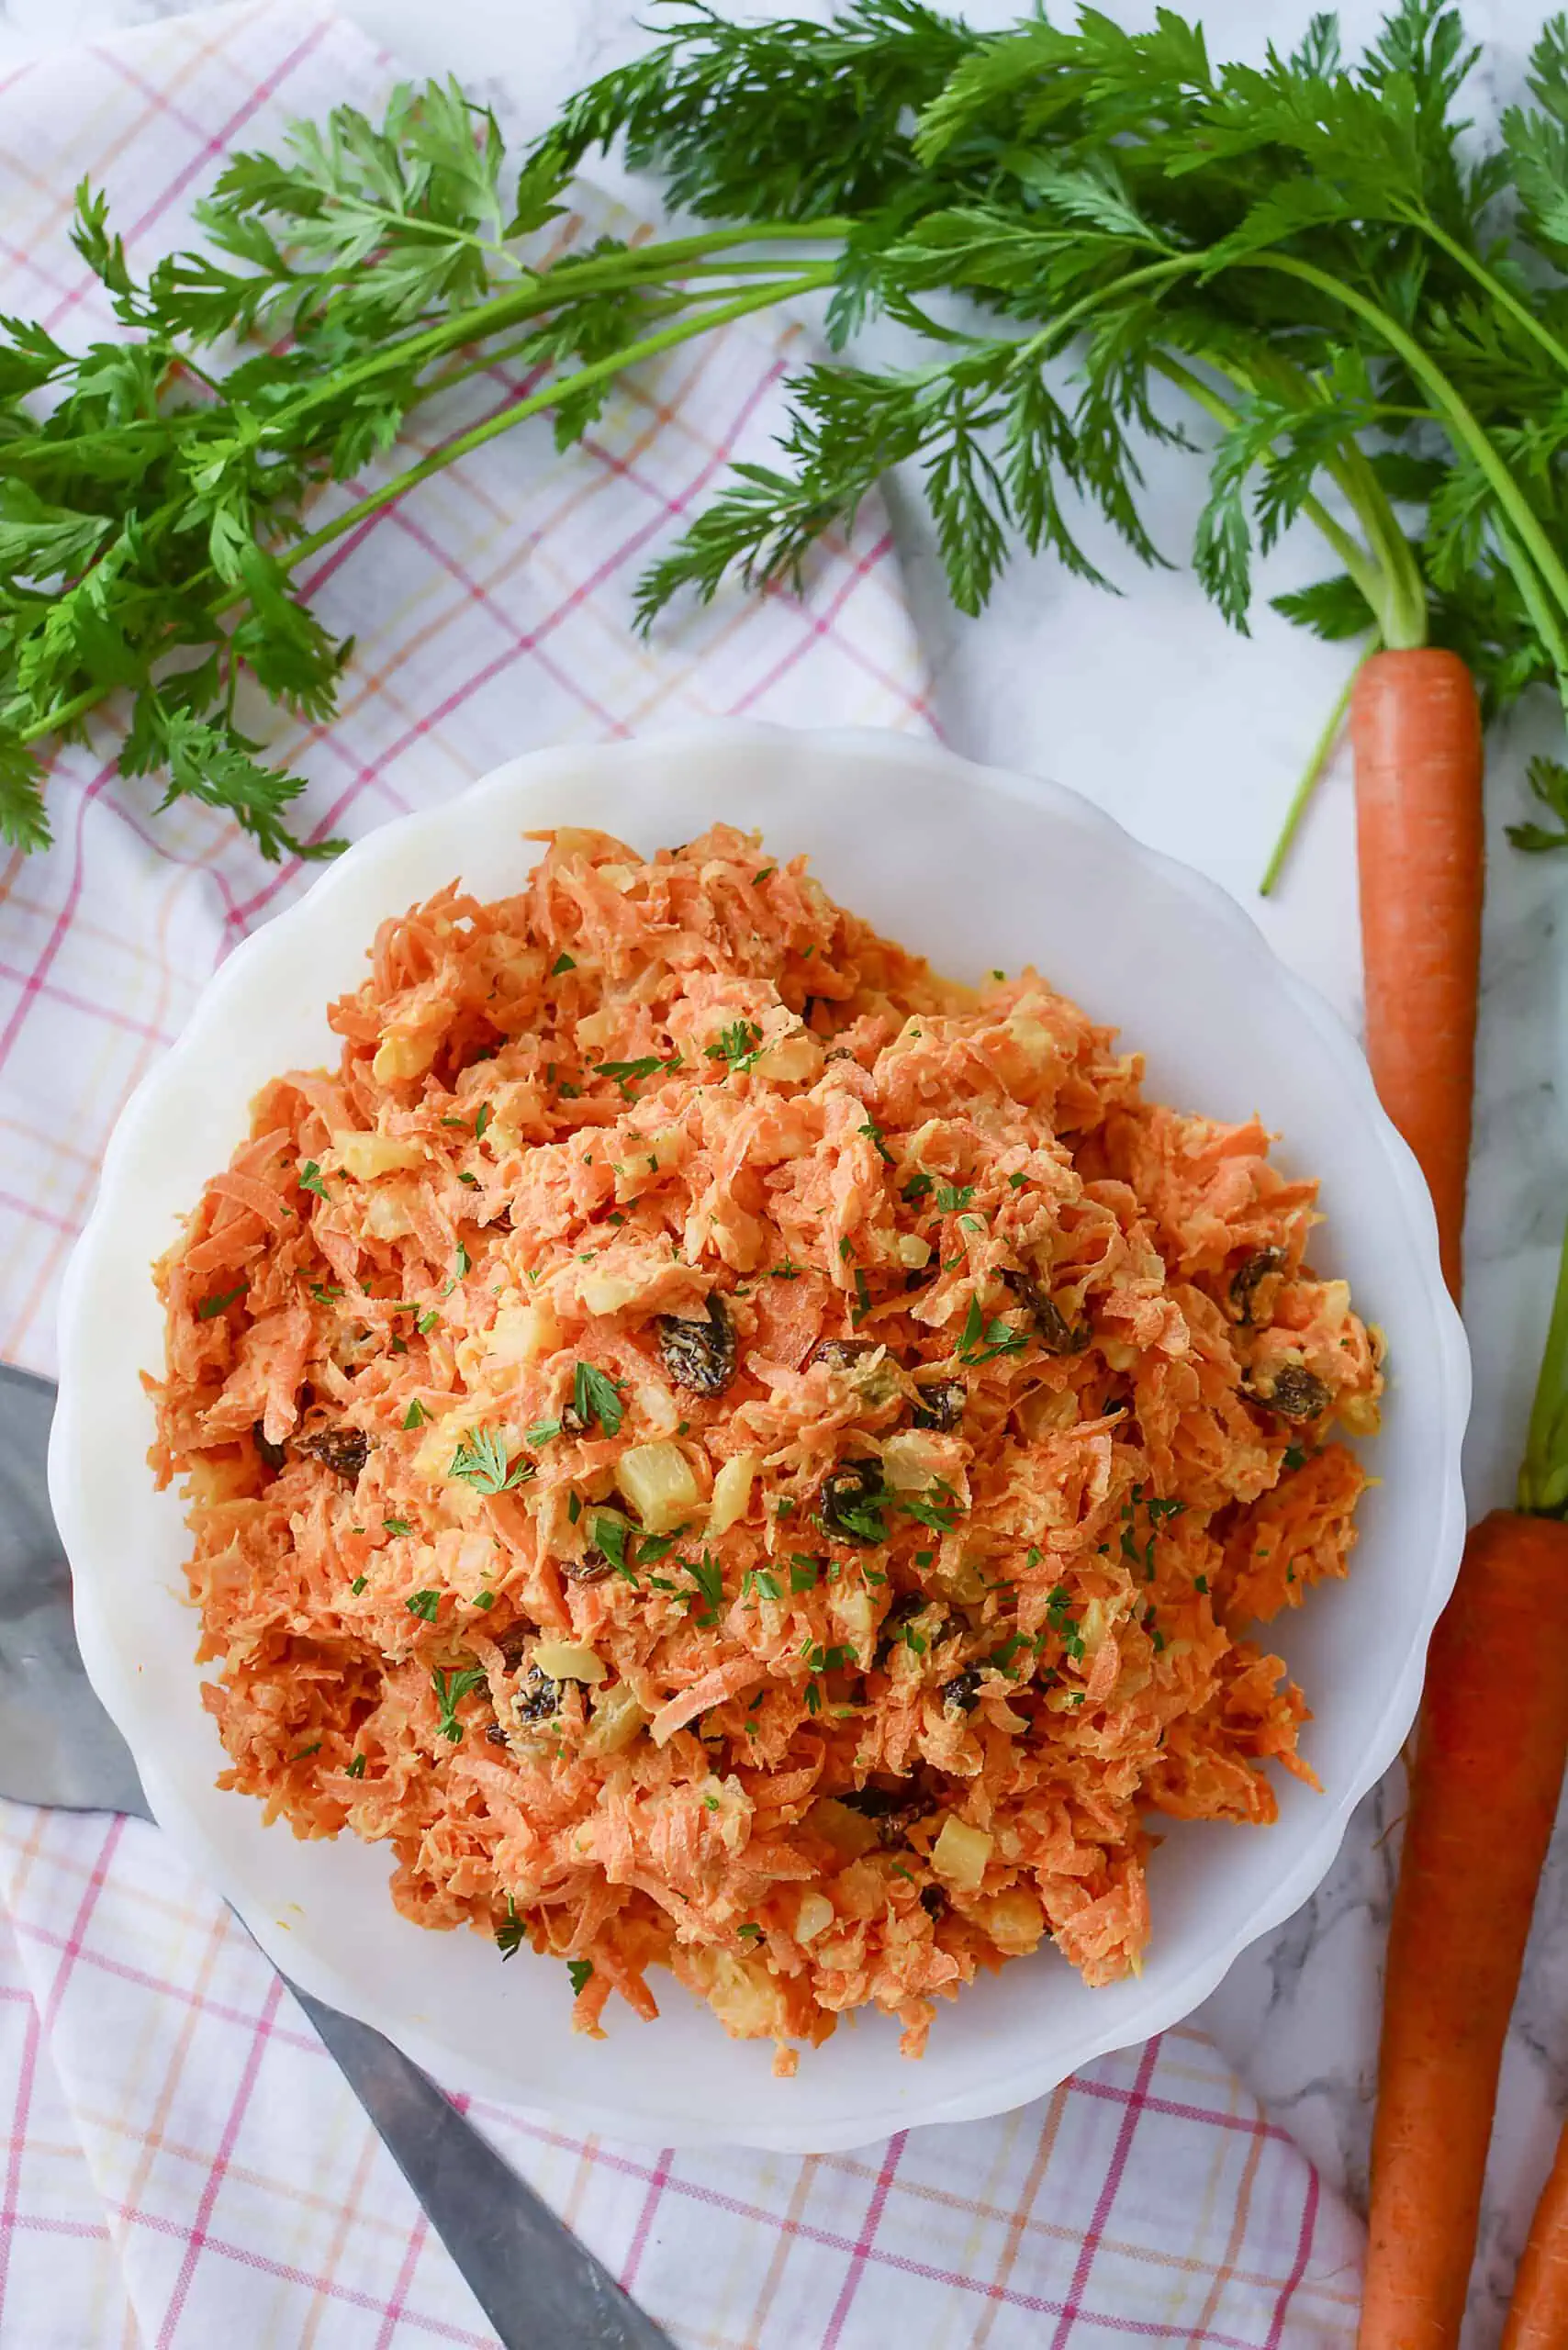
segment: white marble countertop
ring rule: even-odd
[[[1344,651],[1315,644],[1262,609],[1249,640],[1228,632],[1183,571],[1145,572],[1112,548],[1106,566],[1127,592],[1119,599],[1072,581],[1047,562],[1015,567],[979,624],[950,612],[914,503],[900,498],[895,517],[948,740],[966,755],[1052,775],[1107,806],[1136,834],[1204,868],[1250,907],[1280,952],[1353,1021],[1360,1007],[1350,778],[1343,759],[1331,774],[1278,899],[1260,902],[1254,888],[1295,776],[1346,674]],[[1468,1240],[1469,1313],[1479,1396],[1466,1458],[1473,1515],[1508,1497],[1568,1201],[1568,1022],[1562,1021],[1568,860],[1529,860],[1508,848],[1502,826],[1520,811],[1527,730],[1494,741],[1479,1125]],[[1333,2182],[1362,2196],[1375,2058],[1378,1976],[1403,1780],[1397,1772],[1362,1806],[1330,1878],[1307,1908],[1241,1961],[1199,2018]],[[413,72],[448,73],[493,93],[521,127],[543,126],[568,90],[644,43],[635,0],[339,0]],[[1507,2055],[1471,2334],[1477,2350],[1495,2340],[1507,2279],[1568,2099],[1568,2001],[1553,1994],[1568,1976],[1568,1825],[1560,1823]],[[190,0],[0,0],[0,65],[191,4]],[[1470,31],[1487,44],[1474,110],[1484,114],[1514,93],[1544,0],[1464,0]],[[1305,24],[1309,0],[1193,0],[1215,52],[1257,54],[1271,38],[1286,46]],[[1193,478],[1155,454],[1148,503],[1158,538],[1178,557],[1190,543]],[[1269,591],[1316,575],[1313,548],[1287,542],[1265,573]],[[1023,0],[969,0],[969,21],[1000,27],[1023,12]],[[1371,0],[1344,0],[1347,39],[1364,36],[1380,13]],[[792,0],[794,14],[823,15],[823,0]],[[1146,0],[1109,1],[1147,18]]]

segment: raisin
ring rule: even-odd
[[[362,1430],[341,1425],[300,1439],[300,1449],[316,1457],[327,1468],[351,1483],[356,1481],[368,1458],[369,1439]]]
[[[1002,1269],[1001,1277],[1004,1284],[1027,1309],[1033,1320],[1039,1341],[1048,1352],[1060,1356],[1081,1351],[1089,1345],[1092,1333],[1087,1325],[1071,1326],[1045,1289],[1030,1275],[1015,1269]]]
[[[505,1748],[508,1743],[507,1732],[499,1723],[493,1721],[486,1727],[485,1738],[488,1744]]]
[[[921,1891],[920,1899],[921,1906],[934,1921],[941,1919],[946,1913],[948,1905],[946,1897],[939,1886],[928,1886]]]
[[[817,1342],[807,1359],[807,1369],[820,1362],[839,1370],[848,1370],[860,1360],[879,1350],[879,1342],[855,1339],[823,1339]]]
[[[596,1583],[605,1579],[612,1571],[611,1563],[603,1551],[596,1547],[588,1547],[580,1559],[567,1559],[560,1562],[563,1573],[572,1582],[581,1584]]]
[[[817,1513],[824,1528],[836,1538],[870,1548],[886,1541],[887,1530],[880,1508],[885,1497],[880,1460],[863,1459],[840,1463],[823,1481],[817,1496]]]
[[[553,1718],[559,1710],[559,1684],[545,1675],[536,1665],[530,1668],[523,1686],[513,1699],[514,1713],[519,1723],[536,1721]]]
[[[1327,1409],[1332,1398],[1326,1383],[1302,1367],[1286,1365],[1274,1374],[1269,1393],[1252,1389],[1253,1398],[1276,1416],[1291,1420],[1316,1418]]]
[[[933,1804],[916,1793],[913,1797],[907,1785],[894,1791],[871,1786],[847,1792],[837,1799],[847,1808],[874,1823],[879,1847],[893,1850],[906,1841],[909,1829],[932,1811]]]
[[[946,1433],[957,1427],[961,1422],[967,1403],[967,1388],[961,1380],[945,1379],[918,1382],[920,1401],[913,1409],[913,1417],[915,1427]]]
[[[710,1296],[706,1319],[697,1320],[666,1315],[657,1317],[658,1341],[665,1368],[675,1384],[700,1395],[722,1394],[734,1374],[737,1344],[733,1324],[719,1294]]]
[[[256,1450],[263,1463],[274,1474],[282,1470],[287,1459],[287,1448],[284,1442],[274,1442],[265,1436],[263,1423],[259,1420],[253,1425],[252,1437]]]
[[[1286,1261],[1286,1252],[1280,1247],[1269,1247],[1247,1259],[1231,1279],[1228,1293],[1232,1316],[1239,1325],[1249,1326],[1253,1323],[1256,1294],[1262,1283],[1280,1270]],[[1265,1313],[1265,1322],[1272,1317]]]
[[[531,1623],[523,1622],[515,1625],[498,1636],[497,1644],[508,1667],[513,1670],[521,1662],[534,1636],[534,1628]]]
[[[942,1685],[940,1693],[944,1707],[948,1712],[970,1714],[978,1706],[980,1691],[980,1675],[977,1671],[968,1668]]]

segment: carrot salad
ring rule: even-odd
[[[1307,1269],[1316,1187],[1273,1168],[1264,1130],[1183,1114],[1143,1099],[1139,1058],[1033,973],[960,988],[834,904],[809,872],[723,826],[650,860],[599,833],[558,831],[523,891],[492,903],[448,889],[380,929],[364,984],[331,1006],[338,1069],[280,1075],[255,1100],[251,1132],[156,1271],[168,1315],[155,1468],[185,1478],[207,1702],[232,1762],[221,1778],[307,1835],[387,1841],[402,1913],[567,1961],[578,2028],[595,2034],[612,1994],[653,2018],[652,1967],[666,1965],[738,2036],[773,2039],[779,2070],[862,2005],[890,2011],[918,2055],[940,1997],[1047,1942],[1092,1986],[1137,1969],[1150,1928],[1145,1868],[1161,1815],[1262,1824],[1276,1814],[1271,1762],[1313,1780],[1297,1750],[1305,1701],[1249,1628],[1345,1571],[1363,1471],[1334,1433],[1375,1429],[1380,1348],[1339,1282]]]

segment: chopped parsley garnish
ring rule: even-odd
[[[550,976],[554,977],[563,975],[577,968],[575,959],[564,950],[559,956],[552,968]]]
[[[437,1668],[431,1673],[439,1710],[439,1732],[454,1743],[461,1742],[464,1735],[463,1726],[456,1718],[455,1707],[462,1697],[487,1685],[487,1675],[481,1667],[447,1670]]]
[[[782,1596],[781,1588],[777,1579],[770,1572],[761,1569],[751,1569],[742,1578],[742,1595],[777,1601]]]
[[[1019,1170],[1010,1173],[1007,1180],[1011,1188],[1016,1191],[1024,1188],[1028,1179],[1025,1172]]]
[[[507,1899],[507,1919],[496,1930],[495,1941],[504,1961],[510,1959],[521,1946],[525,1937],[525,1927],[516,1909],[513,1898],[509,1893]]]
[[[354,1595],[360,1595],[367,1586],[368,1579],[365,1574],[362,1573],[355,1576],[349,1586],[351,1593]]]
[[[504,1439],[495,1430],[475,1428],[458,1446],[448,1471],[448,1476],[466,1482],[478,1492],[493,1495],[517,1487],[534,1473],[531,1465],[523,1462],[510,1469]]]
[[[623,1521],[616,1517],[601,1515],[594,1517],[591,1523],[592,1541],[609,1561],[615,1572],[636,1587],[636,1577],[628,1561],[627,1547],[629,1529]]]
[[[322,1180],[319,1163],[312,1159],[306,1162],[297,1176],[301,1188],[315,1193],[324,1201],[330,1201],[330,1195]]]
[[[1282,1466],[1288,1471],[1298,1471],[1305,1466],[1306,1458],[1305,1450],[1300,1447],[1293,1444],[1287,1447],[1282,1456]]]
[[[346,1766],[346,1774],[354,1779],[364,1779],[366,1766],[366,1757],[362,1751],[353,1756]]]
[[[1031,1645],[1028,1636],[1015,1631],[986,1657],[985,1662],[1015,1680],[1018,1676],[1013,1668],[1013,1660],[1020,1651]]]
[[[487,1101],[480,1104],[476,1116],[474,1130],[476,1140],[482,1138],[492,1121],[493,1113],[491,1105]]]
[[[631,1086],[664,1069],[674,1069],[682,1066],[678,1053],[666,1060],[656,1055],[626,1061],[609,1061],[594,1065],[596,1073],[610,1077],[615,1080],[623,1098],[632,1099]]]
[[[456,1277],[460,1279],[467,1275],[471,1269],[471,1259],[465,1245],[459,1242],[455,1255],[455,1264]]]
[[[778,868],[774,866],[770,865],[758,871],[753,878],[752,887],[759,887],[770,878]]]
[[[624,1416],[624,1408],[616,1382],[596,1367],[577,1362],[574,1376],[573,1402],[577,1416],[586,1423],[591,1416],[598,1419],[605,1436],[611,1438],[618,1435]]]
[[[788,1251],[779,1265],[769,1269],[770,1277],[777,1280],[792,1281],[801,1277],[801,1269],[794,1264]]]
[[[998,1357],[1020,1351],[1028,1344],[1028,1330],[1014,1326],[999,1316],[986,1325],[978,1296],[972,1296],[958,1346],[959,1359],[967,1364],[979,1365]]]
[[[322,1741],[319,1739],[297,1752],[291,1759],[296,1762],[306,1759],[319,1752],[321,1748]]]
[[[913,1174],[902,1188],[902,1197],[909,1203],[915,1204],[928,1195],[934,1188],[934,1178],[923,1170]]]
[[[459,1169],[457,1173],[457,1180],[465,1186],[471,1188],[478,1188],[478,1178],[466,1169]]]
[[[249,1285],[247,1281],[241,1280],[235,1287],[226,1292],[209,1296],[202,1301],[197,1307],[197,1319],[212,1319],[245,1293]]]
[[[938,1497],[935,1502],[920,1497],[899,1497],[897,1505],[907,1515],[940,1533],[952,1532],[962,1505],[951,1487],[939,1479],[934,1489]]]
[[[402,1425],[404,1430],[413,1430],[423,1425],[426,1421],[429,1416],[417,1398],[410,1402]]]
[[[319,1302],[328,1303],[342,1298],[345,1292],[341,1285],[329,1285],[311,1282],[308,1286],[310,1294]]]
[[[790,1580],[791,1593],[801,1593],[813,1588],[819,1580],[821,1561],[812,1557],[798,1554],[792,1559]]]
[[[742,1019],[722,1029],[717,1043],[705,1047],[705,1055],[709,1059],[728,1061],[732,1071],[740,1072],[749,1069],[756,1058],[762,1036],[761,1028],[754,1022]]]
[[[646,1567],[665,1558],[679,1538],[676,1535],[665,1536],[643,1536],[638,1542],[636,1562],[641,1567]]]
[[[385,1529],[396,1536],[408,1536],[411,1531],[410,1523],[402,1517],[387,1516],[383,1519],[382,1523]]]
[[[744,1939],[759,1942],[763,1934],[763,1929],[758,1923],[747,1922],[737,1927],[737,1933]]]
[[[565,1100],[575,1100],[580,1098],[580,1088],[569,1082],[562,1081],[557,1089],[559,1098]]]
[[[442,1115],[440,1121],[442,1127],[453,1128],[467,1131],[468,1121],[459,1115]]]
[[[409,1613],[428,1623],[435,1623],[440,1601],[440,1593],[432,1589],[421,1589],[413,1594],[404,1603]]]
[[[1194,1577],[1194,1590],[1201,1595],[1207,1595],[1209,1590],[1209,1583],[1206,1574],[1201,1573]]]
[[[488,1612],[496,1603],[496,1593],[487,1590],[476,1595],[472,1604],[482,1611]]]
[[[838,1251],[841,1260],[847,1261],[853,1254],[853,1241],[847,1235],[840,1238],[838,1245]]]
[[[888,1165],[895,1164],[891,1152],[887,1147],[881,1128],[874,1119],[868,1119],[858,1130],[862,1136],[871,1140],[880,1158]]]
[[[679,1562],[696,1587],[695,1593],[686,1595],[688,1607],[695,1607],[699,1598],[703,1602],[701,1612],[696,1613],[694,1620],[700,1627],[709,1628],[717,1622],[723,1601],[722,1568],[705,1547],[700,1561],[682,1559]]]
[[[586,1959],[567,1960],[567,1971],[574,1997],[580,1997],[587,1984],[593,1975],[594,1969],[592,1962]]]
[[[582,1505],[579,1496],[573,1491],[568,1494],[567,1506],[568,1522],[575,1526],[580,1518]]]
[[[974,1196],[974,1185],[957,1186],[945,1183],[936,1186],[935,1203],[938,1210],[944,1213],[958,1212],[969,1207]]]
[[[535,1449],[542,1449],[556,1438],[562,1433],[562,1422],[558,1417],[543,1419],[533,1424],[524,1431],[524,1441],[531,1448]]]
[[[419,1314],[416,1322],[416,1329],[420,1335],[427,1335],[439,1323],[440,1317],[437,1309],[431,1308]]]

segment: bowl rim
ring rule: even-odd
[[[103,1597],[115,1563],[99,1553],[81,1504],[96,1339],[92,1304],[95,1270],[115,1250],[115,1205],[123,1169],[186,1064],[209,1049],[260,975],[329,917],[337,899],[375,864],[449,826],[454,808],[502,802],[522,784],[623,755],[790,742],[856,761],[918,765],[946,783],[1002,792],[1098,835],[1158,875],[1267,975],[1325,1047],[1382,1152],[1414,1248],[1429,1276],[1437,1344],[1432,1370],[1445,1440],[1431,1567],[1416,1639],[1347,1785],[1326,1798],[1316,1826],[1266,1901],[1233,1934],[1148,1994],[1144,2010],[1076,2042],[1070,2058],[1021,2059],[1010,2082],[932,2098],[912,2111],[906,2100],[866,2101],[840,2120],[792,2125],[747,2116],[742,2134],[698,2120],[644,2119],[592,2095],[517,2107],[630,2140],[676,2145],[734,2143],[780,2152],[829,2152],[864,2145],[910,2125],[970,2121],[1017,2109],[1094,2060],[1179,2024],[1215,1988],[1244,1951],[1291,1916],[1317,1888],[1338,1852],[1352,1811],[1394,1760],[1417,1714],[1428,1638],[1457,1576],[1466,1526],[1459,1453],[1472,1392],[1470,1358],[1462,1322],[1439,1277],[1435,1212],[1416,1159],[1379,1104],[1360,1044],[1327,1001],[1282,960],[1247,910],[1213,878],[1140,842],[1095,802],[1058,783],[967,759],[938,743],[871,727],[794,728],[751,721],[716,720],[600,744],[549,745],[501,764],[451,800],[378,826],[317,877],[309,889],[238,944],[204,988],[174,1044],[146,1073],[126,1103],[104,1153],[97,1192],[63,1277],[59,1313],[60,1389],[48,1456],[50,1499],[73,1571],[73,1602],[81,1653],[95,1689],[132,1751],[153,1816],[181,1858],[227,1898],[270,1962],[310,1994],[378,2029],[442,2083],[494,2104],[495,2080],[440,2036],[365,1990],[232,1883],[222,1854],[188,1807],[175,1777],[144,1747],[133,1672],[118,1652]]]

